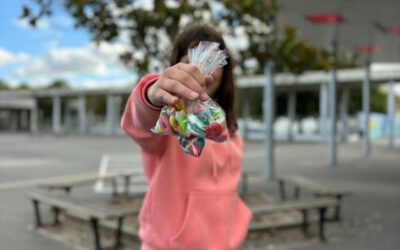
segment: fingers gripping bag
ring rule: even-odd
[[[199,157],[206,143],[205,138],[210,139],[218,142],[222,142],[226,140],[228,133],[226,125],[226,117],[222,108],[210,98],[205,101],[196,100],[192,101],[180,98],[179,101],[171,105],[167,105],[162,108],[159,118],[154,128],[151,129],[152,132],[159,135],[173,135],[177,137],[181,148],[184,152],[195,157]],[[227,56],[225,50],[219,50],[219,43],[205,41],[201,41],[197,47],[189,50],[188,55],[189,63],[198,67],[205,76],[210,75],[214,70],[227,64],[226,60]]]

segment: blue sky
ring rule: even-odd
[[[39,22],[38,28],[32,29],[23,21],[19,19],[23,4],[31,4],[30,0],[14,0],[12,1],[0,1],[0,78],[10,85],[16,86],[23,82],[33,87],[47,84],[56,79],[63,79],[69,82],[74,88],[88,88],[113,86],[125,86],[129,84],[133,84],[136,79],[136,75],[125,68],[118,60],[118,56],[127,46],[122,43],[102,43],[98,48],[90,39],[90,35],[85,29],[74,29],[73,21],[63,9],[59,1],[54,1],[53,17],[44,19]]]

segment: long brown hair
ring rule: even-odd
[[[201,24],[197,24],[188,27],[176,37],[174,41],[170,58],[170,65],[174,65],[180,62],[180,61],[187,53],[189,49],[195,47],[201,41],[206,41],[219,42],[221,51],[225,49],[228,55],[227,63],[223,68],[223,73],[220,85],[213,97],[213,100],[217,102],[223,109],[226,115],[227,125],[231,137],[237,129],[237,123],[234,108],[234,99],[235,93],[233,68],[234,68],[232,56],[230,54],[220,33],[210,26]]]

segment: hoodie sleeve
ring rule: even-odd
[[[148,153],[156,153],[157,151],[161,152],[166,144],[166,136],[159,136],[152,133],[150,129],[154,127],[160,114],[161,108],[152,105],[147,99],[145,95],[147,90],[153,83],[159,79],[160,75],[153,74],[145,77],[141,79],[129,97],[121,121],[121,127],[131,138],[137,142],[142,149]]]

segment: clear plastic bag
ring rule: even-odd
[[[218,142],[222,142],[226,140],[228,133],[226,126],[226,118],[223,109],[215,102],[210,98],[205,101],[196,100],[192,101],[181,99],[176,103],[172,105],[165,105],[161,111],[160,116],[155,126],[152,130],[153,133],[161,135],[173,135],[177,136],[181,149],[186,153],[198,157],[201,153],[205,145],[205,138],[213,140]],[[201,41],[197,47],[189,50],[188,55],[189,63],[197,66],[204,75],[209,75],[217,68],[225,65],[227,56],[225,50],[219,50],[219,44],[214,42],[207,42]]]

